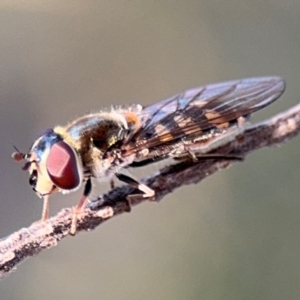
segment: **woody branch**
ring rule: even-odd
[[[9,272],[25,259],[38,253],[45,249],[48,249],[57,245],[59,241],[69,235],[72,216],[72,208],[66,208],[61,211],[55,216],[43,223],[35,223],[27,228],[23,228],[0,241],[0,279],[5,274]],[[251,152],[264,147],[278,145],[288,141],[299,134],[300,128],[300,104],[261,123],[252,125],[229,141],[221,145],[215,152],[234,155],[244,157]],[[155,190],[156,200],[160,200],[166,195],[172,192],[177,188],[181,186],[194,183],[198,183],[205,178],[213,174],[219,170],[226,168],[234,162],[227,160],[205,160],[196,162],[185,161],[165,167],[151,176],[144,178],[143,183]],[[88,230],[93,229],[109,219],[126,211],[127,210],[126,197],[134,192],[133,188],[129,186],[124,186],[113,189],[108,193],[90,202],[78,222],[77,233]],[[138,200],[133,203],[134,206],[146,200]]]

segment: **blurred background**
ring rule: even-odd
[[[42,201],[34,195],[28,184],[28,174],[10,159],[14,143],[21,151],[27,151],[35,138],[46,128],[65,123],[85,113],[116,105],[136,103],[149,104],[195,86],[238,78],[267,75],[280,75],[287,80],[287,91],[280,100],[255,115],[254,121],[263,120],[300,102],[300,4],[299,0],[271,1],[247,0],[127,1],[114,0],[92,1],[2,0],[0,4],[0,161],[1,167],[0,236],[4,237],[40,218]],[[183,187],[166,197],[160,204],[146,203],[134,208],[132,212],[113,219],[94,231],[63,240],[58,246],[29,259],[19,266],[16,271],[0,283],[1,299],[44,299],[173,299],[300,299],[300,185],[300,159],[299,155],[300,137],[283,146],[262,150],[249,156],[245,162],[236,164],[228,170],[220,172],[197,185]],[[61,208],[76,205],[81,192],[68,196],[56,195],[51,200],[51,215],[57,213]],[[141,177],[157,170],[154,166],[138,173]],[[107,189],[107,185],[99,184],[94,195]]]

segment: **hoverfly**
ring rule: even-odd
[[[58,126],[48,130],[34,142],[28,154],[17,151],[12,155],[15,161],[27,160],[23,168],[29,171],[29,184],[39,197],[43,197],[44,203],[41,220],[47,220],[49,213],[49,196],[57,192],[68,193],[76,190],[84,183],[83,195],[74,210],[72,220],[71,233],[75,234],[77,216],[82,212],[92,188],[91,178],[102,180],[109,180],[114,176],[123,181],[136,187],[143,194],[129,195],[129,201],[135,197],[152,198],[156,195],[152,189],[128,176],[121,173],[122,168],[142,166],[166,158],[178,159],[189,154],[195,159],[195,154],[190,150],[189,145],[197,144],[207,146],[216,137],[222,138],[225,133],[238,127],[239,121],[276,100],[283,92],[285,88],[285,82],[279,77],[262,77],[237,80],[208,85],[189,90],[149,106],[133,105],[123,108],[89,114],[77,119],[65,126]],[[218,154],[211,157],[224,159],[225,154]]]

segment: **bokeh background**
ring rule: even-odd
[[[0,4],[0,161],[1,168],[0,229],[1,238],[40,218],[42,203],[28,187],[28,175],[10,159],[13,143],[25,152],[37,136],[46,128],[65,123],[85,113],[114,105],[135,103],[149,104],[190,88],[208,83],[253,76],[280,75],[287,80],[287,91],[279,101],[255,115],[254,120],[261,120],[286,109],[300,101],[300,2],[296,0],[275,1],[217,0],[158,1],[120,0],[86,1],[2,0]],[[249,156],[245,162],[236,164],[228,170],[220,172],[197,185],[184,187],[165,198],[160,204],[146,203],[135,208],[131,213],[113,219],[94,231],[65,239],[56,247],[24,262],[16,271],[0,283],[0,298],[5,300],[34,299],[165,299],[300,299],[300,159],[299,155],[300,137],[281,147],[264,149]],[[70,196],[58,195],[52,198],[51,213],[76,204],[81,194],[77,193]],[[100,184],[97,191],[105,191],[108,186]],[[149,170],[138,174],[145,177]]]

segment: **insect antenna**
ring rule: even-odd
[[[30,157],[30,155],[28,154],[23,153],[19,151],[17,147],[13,145],[13,146],[16,151],[17,152],[13,152],[12,155],[13,160],[17,162],[21,162],[21,161]],[[23,165],[22,170],[28,170],[29,167],[32,162],[28,162],[30,161],[26,162],[24,166]]]
[[[12,158],[17,162],[19,162],[27,158],[27,154],[25,154],[19,151],[17,147],[13,145],[13,146],[16,151],[17,152],[13,152],[12,154]]]

